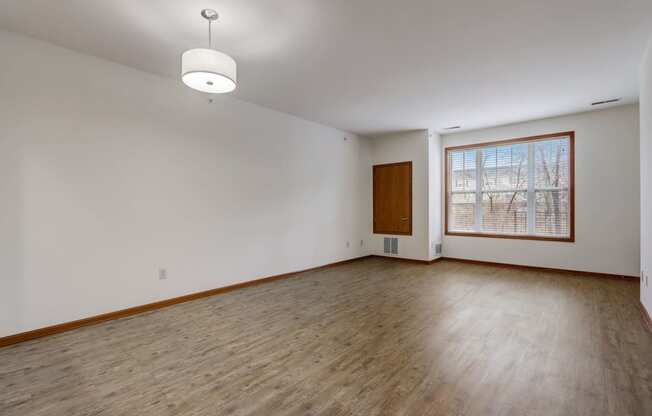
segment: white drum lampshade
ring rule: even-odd
[[[182,56],[182,81],[189,87],[207,93],[227,93],[236,89],[236,75],[237,69],[236,62],[228,55],[212,49],[196,48],[184,52]]]
[[[205,9],[201,11],[201,16],[208,21],[208,48],[197,48],[188,50],[182,54],[181,60],[182,80],[188,87],[207,93],[228,93],[236,89],[236,62],[228,55],[222,52],[212,49],[212,35],[211,28],[212,23],[218,19],[219,15],[215,10],[209,9]]]

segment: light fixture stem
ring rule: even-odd
[[[208,35],[209,39],[208,40],[209,45],[209,49],[212,49],[212,30],[211,32],[212,24],[212,20],[209,19],[208,22],[209,27],[208,30]]]

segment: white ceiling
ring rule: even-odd
[[[17,32],[163,76],[179,78],[180,54],[187,49],[207,44],[206,26],[198,11],[208,7],[216,9],[222,16],[214,28],[214,47],[232,55],[238,63],[238,98],[356,133],[367,134],[408,129],[445,127],[458,124],[470,129],[591,109],[590,102],[620,96],[627,102],[636,102],[638,94],[637,68],[647,39],[652,35],[652,0],[315,0],[122,0],[100,1],[76,0],[0,0],[0,28]]]

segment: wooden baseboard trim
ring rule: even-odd
[[[652,318],[646,309],[642,302],[639,301],[639,306],[640,310],[644,323],[644,324],[648,330],[652,333]]]
[[[372,257],[386,259],[391,259],[406,262],[416,263],[418,264],[429,265],[439,261],[443,259],[441,257],[431,260],[423,260],[413,259],[398,257],[391,256],[375,255],[371,255],[367,257]]]
[[[225,293],[244,288],[288,278],[310,271],[314,271],[341,265],[367,258],[372,256],[363,256],[355,258],[332,263],[298,271],[281,274],[244,282],[228,286],[195,293],[116,311],[90,317],[78,320],[41,328],[0,338],[0,347],[3,347],[35,339],[73,330],[79,328],[146,312],[182,303]]]
[[[533,270],[553,272],[573,274],[581,276],[607,278],[627,281],[638,282],[639,278],[638,276],[632,276],[611,274],[564,269],[514,264],[506,263],[483,261],[457,258],[447,257],[441,257],[440,260],[445,260],[465,263],[469,264],[482,265],[497,267],[513,268]]]
[[[190,294],[95,316],[78,320],[37,329],[0,338],[0,347],[3,347],[72,330],[150,311],[194,300],[221,294],[248,287],[289,278],[306,272],[333,267],[371,257],[396,260],[425,265],[429,265],[444,260],[480,265],[546,271],[569,273],[583,276],[607,278],[638,282],[638,277],[569,270],[483,261],[446,257],[440,257],[429,261],[388,256],[374,255],[368,255],[360,257],[332,263],[303,270],[276,275],[209,290]],[[652,321],[642,305],[640,306],[646,320],[646,325],[652,330]]]

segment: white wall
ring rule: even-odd
[[[343,132],[221,95],[210,105],[206,97],[183,86],[178,80],[166,79],[6,32],[0,32],[0,55],[4,57],[0,74],[0,295],[0,336],[6,335],[234,283],[317,266],[366,254],[359,241],[367,238],[370,201],[358,196],[369,193],[368,157],[364,140]],[[159,282],[157,274],[160,267],[167,268],[169,278]]]
[[[389,236],[399,238],[399,254],[389,256],[420,260],[429,260],[428,189],[428,130],[416,130],[379,136],[370,139],[370,157],[367,168],[370,173],[373,165],[408,161],[412,161],[413,176],[412,180],[413,194],[412,209],[412,236]],[[387,256],[383,251],[383,239],[387,235],[373,234],[372,223],[369,223],[368,229],[370,242],[369,246],[370,254]],[[369,190],[368,197],[372,199],[372,176],[370,175],[368,181]],[[373,217],[372,205],[369,205],[369,215]]]
[[[640,141],[641,217],[641,269],[642,273],[641,292],[641,301],[652,317],[652,286],[650,280],[652,264],[652,40],[646,51],[641,68],[640,90]]]
[[[442,243],[442,207],[440,197],[442,194],[442,160],[442,140],[440,135],[434,131],[429,131],[428,138],[428,208],[429,234],[429,261],[442,256],[436,253],[436,244]]]
[[[639,276],[639,135],[637,106],[629,105],[605,110],[584,113],[443,136],[443,146],[447,147],[572,130],[576,131],[575,152],[575,219],[576,243],[571,243],[484,238],[476,237],[443,236],[443,256],[468,259],[634,276]],[[610,197],[604,197],[606,191]]]

